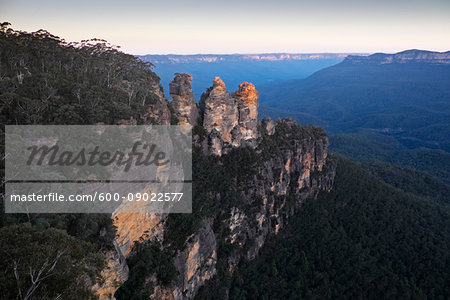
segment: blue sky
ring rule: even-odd
[[[0,20],[12,23],[15,29],[33,31],[43,28],[69,41],[77,41],[88,38],[103,38],[121,47],[126,52],[137,54],[151,54],[236,53],[293,52],[299,53],[322,52],[394,52],[413,48],[443,51],[450,50],[450,0],[444,0],[339,0],[294,1],[286,0],[240,0],[216,1],[212,0],[116,1],[85,1],[42,0],[38,1],[10,0],[0,0]]]

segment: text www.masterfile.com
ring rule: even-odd
[[[117,201],[115,202],[124,201],[133,201],[156,202],[178,202],[183,198],[183,193],[168,192],[164,193],[155,193],[151,192],[139,193],[130,193],[123,195],[119,193],[101,193],[97,192],[90,194],[75,194],[65,195],[60,193],[53,192],[45,194],[34,193],[26,194],[10,194],[10,202],[93,202],[97,201],[104,202]]]

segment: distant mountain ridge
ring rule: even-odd
[[[395,136],[402,144],[412,148],[422,146],[450,151],[450,52],[436,52],[417,50],[409,50],[393,54],[385,54],[379,53],[368,56],[350,56],[340,63],[316,72],[307,78],[287,81],[259,88],[261,106],[266,107],[267,114],[273,116],[290,114],[301,123],[319,124],[332,133],[351,132],[361,128]]]
[[[450,51],[444,52],[438,52],[428,51],[422,50],[412,49],[393,54],[377,53],[367,56],[348,55],[345,59],[343,63],[373,63],[378,64],[401,63],[407,63],[412,62],[421,63],[444,64],[450,64]]]
[[[241,82],[246,81],[253,83],[257,87],[287,80],[304,78],[319,70],[336,64],[342,62],[348,54],[342,53],[319,53],[303,54],[281,53],[268,53],[264,54],[211,54],[177,55],[173,54],[163,55],[147,55],[137,56],[141,59],[154,65],[154,70],[160,76],[162,85],[167,88],[175,73],[187,73],[193,75],[192,86],[195,99],[199,101],[201,95],[211,84],[212,79],[217,76],[224,80],[229,88],[236,89]],[[166,88],[166,96],[169,97],[169,95]]]
[[[347,53],[264,53],[260,54],[205,54],[183,55],[174,54],[160,55],[155,55],[151,54],[138,56],[144,60],[149,61],[155,64],[172,63],[195,63],[202,62],[206,63],[217,62],[228,62],[251,61],[278,61],[301,60],[337,59],[343,59],[350,55],[365,55],[367,54]]]

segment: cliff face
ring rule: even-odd
[[[115,292],[120,286],[124,282],[128,279],[129,271],[128,267],[126,263],[126,259],[116,241],[114,243],[115,250],[106,253],[106,261],[107,265],[105,269],[101,272],[101,277],[106,280],[93,286],[93,289],[98,296],[99,296],[100,300],[111,300]]]
[[[334,179],[334,165],[326,164],[328,139],[324,133],[312,134],[307,132],[295,133],[302,130],[293,120],[282,120],[277,122],[274,128],[269,127],[271,135],[266,131],[262,132],[262,143],[254,150],[262,155],[267,154],[267,143],[275,143],[277,154],[258,160],[257,164],[249,163],[250,167],[242,166],[240,172],[244,173],[235,184],[237,198],[234,205],[224,206],[219,203],[229,202],[226,192],[209,193],[208,199],[196,199],[200,201],[209,201],[217,203],[217,211],[213,217],[207,215],[200,221],[201,225],[199,230],[187,238],[183,249],[178,251],[174,258],[175,266],[179,274],[176,280],[167,286],[157,285],[153,297],[157,299],[192,299],[201,287],[220,273],[227,273],[232,276],[241,260],[250,260],[254,259],[270,234],[276,234],[288,223],[290,218],[306,199],[317,197],[319,192],[331,190]],[[220,168],[212,165],[211,168]],[[227,160],[226,154],[223,159]]]
[[[274,121],[267,117],[261,124],[258,119],[258,93],[252,84],[244,82],[235,93],[228,93],[222,80],[216,76],[212,86],[202,95],[199,112],[202,130],[193,136],[194,142],[193,186],[194,204],[194,223],[188,235],[179,237],[181,229],[169,226],[172,215],[163,214],[127,214],[118,212],[112,217],[117,228],[117,254],[111,261],[105,287],[100,287],[101,299],[110,299],[114,291],[112,282],[116,283],[127,279],[128,273],[122,258],[129,256],[134,242],[152,241],[160,246],[162,250],[170,252],[177,275],[169,284],[162,284],[154,274],[145,279],[153,288],[152,299],[192,299],[202,286],[215,279],[219,274],[232,276],[240,260],[254,260],[269,234],[277,234],[287,223],[292,215],[307,198],[316,198],[319,192],[330,190],[334,179],[334,166],[327,162],[328,137],[320,128],[299,126],[290,119]],[[177,74],[171,85],[172,106],[180,121],[195,125],[195,112],[197,107],[191,96],[190,77],[186,74]],[[180,246],[175,247],[174,235],[183,241]],[[216,181],[215,176],[226,176]]]
[[[156,299],[190,299],[194,298],[199,288],[204,285],[206,281],[212,278],[217,272],[216,266],[217,260],[217,245],[215,233],[212,228],[213,224],[213,219],[206,219],[201,221],[201,226],[197,233],[189,236],[185,244],[185,248],[177,253],[174,259],[174,264],[179,274],[175,280],[170,286],[156,285],[154,292],[151,298]]]
[[[151,121],[146,121],[146,123],[156,124],[163,125],[171,125],[171,116],[170,111],[168,107],[168,102],[159,84],[155,84],[151,87],[154,90],[157,97],[157,100],[152,103],[148,104],[146,113],[144,114],[144,118]]]

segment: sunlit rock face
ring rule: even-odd
[[[168,286],[156,285],[154,290],[154,294],[150,297],[153,299],[164,299],[168,300],[175,299],[193,299],[201,286],[215,275],[217,271],[216,267],[217,257],[217,246],[216,237],[212,228],[213,219],[205,219],[197,233],[190,236],[186,242],[184,250],[177,253],[174,259],[174,264],[179,274],[176,280]]]
[[[191,75],[184,73],[176,73],[174,80],[170,83],[169,88],[170,96],[174,99],[171,103],[177,117],[180,125],[189,125],[193,126],[197,125],[199,114],[198,108],[194,98],[191,85],[192,77]]]
[[[106,254],[106,267],[102,270],[101,275],[102,281],[94,286],[92,288],[96,295],[98,296],[99,300],[108,300],[115,299],[114,294],[119,287],[124,282],[128,279],[129,271],[126,261],[125,257],[120,250],[116,242],[114,242],[115,250],[109,251]]]
[[[200,102],[200,108],[203,119],[203,126],[208,134],[210,152],[215,155],[219,155],[226,154],[232,147],[247,146],[256,147],[258,136],[258,93],[253,84],[245,82],[239,86],[239,90],[232,94],[227,91],[224,83],[219,77],[215,77],[213,84],[202,96]]]

